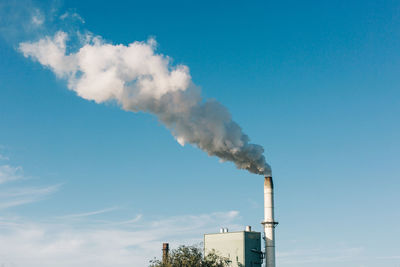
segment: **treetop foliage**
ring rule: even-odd
[[[215,251],[213,251],[207,255],[203,255],[203,250],[197,246],[186,246],[182,245],[176,249],[170,251],[167,259],[163,260],[154,259],[150,261],[150,267],[225,267],[229,266],[230,261],[228,258],[217,255]]]

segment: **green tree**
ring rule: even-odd
[[[197,246],[181,246],[176,249],[171,250],[167,259],[163,262],[162,260],[154,259],[150,261],[150,267],[225,267],[229,266],[230,261],[228,258],[222,257],[218,255],[213,251],[207,255],[203,255],[203,250]]]

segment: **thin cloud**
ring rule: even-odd
[[[63,13],[59,18],[62,20],[70,19],[77,20],[83,24],[85,23],[85,21],[78,13],[74,12],[66,11],[68,12]]]
[[[35,9],[34,8],[33,13],[31,20],[31,22],[35,28],[36,27],[42,26],[45,20],[45,18],[41,11],[39,9]]]
[[[9,189],[6,191],[0,192],[0,198],[22,197],[29,196],[38,196],[47,195],[55,192],[60,188],[61,184],[56,184],[58,185],[54,185],[43,187],[23,187],[11,189]]]
[[[61,184],[52,185],[48,186],[24,186],[19,183],[17,187],[11,183],[14,182],[28,179],[23,173],[23,168],[20,166],[14,166],[7,164],[3,165],[0,165],[0,210],[14,207],[24,205],[42,200],[47,196],[54,193],[60,189]],[[8,158],[0,154],[0,160],[8,159]],[[0,144],[0,149],[4,148]]]
[[[215,232],[218,227],[222,217],[226,218],[225,223],[238,227],[234,222],[238,217],[238,212],[220,212],[216,213],[170,217],[160,220],[145,220],[141,214],[134,219],[143,220],[140,228],[134,229],[125,226],[126,221],[120,221],[121,225],[93,225],[91,221],[85,226],[79,227],[71,227],[62,219],[56,222],[48,223],[37,223],[20,219],[12,219],[0,218],[0,259],[4,261],[0,263],[6,265],[12,263],[16,266],[45,267],[68,267],[72,266],[79,267],[86,267],[92,264],[99,267],[116,266],[124,267],[133,266],[147,266],[150,259],[160,256],[160,245],[164,242],[169,242],[173,248],[181,244],[201,243],[203,234],[207,232]]]
[[[400,259],[400,255],[398,256],[385,256],[375,258],[378,259],[391,260],[395,259],[393,260],[397,259]]]
[[[1,165],[0,168],[0,184],[4,184],[4,183],[12,181],[19,180],[23,178],[22,171],[22,167],[14,167],[10,165]]]
[[[277,257],[278,261],[282,264],[291,265],[295,266],[299,264],[323,263],[334,262],[341,262],[355,259],[360,258],[362,253],[365,249],[362,247],[346,247],[348,248],[328,249],[311,249],[313,248],[305,249],[298,249],[286,252],[278,252]]]
[[[113,208],[108,208],[100,210],[83,213],[74,214],[64,215],[66,216],[61,216],[58,218],[65,218],[63,219],[72,218],[79,218],[92,216],[97,215],[114,211],[118,209],[120,209],[116,207],[111,207]]]
[[[143,216],[142,214],[138,214],[135,218],[128,220],[119,222],[109,223],[109,225],[131,225],[135,224],[141,220]]]
[[[39,201],[43,199],[47,196],[58,191],[62,184],[54,185],[43,187],[30,187],[10,188],[6,190],[0,191],[0,209],[4,209],[23,205]]]

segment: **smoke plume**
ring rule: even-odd
[[[264,150],[262,146],[249,143],[249,139],[238,124],[232,120],[231,115],[227,109],[217,101],[202,99],[200,89],[193,84],[188,67],[183,65],[171,66],[168,57],[155,53],[156,43],[153,39],[143,42],[134,42],[128,45],[115,45],[107,43],[100,38],[89,35],[84,36],[85,41],[76,52],[68,52],[67,42],[68,36],[65,32],[59,31],[52,37],[48,36],[36,42],[28,42],[20,43],[19,48],[25,57],[30,57],[53,71],[59,78],[66,79],[68,83],[68,88],[76,92],[80,97],[100,103],[108,101],[116,101],[124,110],[136,112],[147,112],[153,114],[170,129],[177,141],[182,145],[189,143],[194,145],[205,151],[210,155],[219,157],[223,161],[231,161],[240,169],[244,169],[257,174],[270,174],[270,168],[263,155]]]

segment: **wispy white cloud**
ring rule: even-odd
[[[34,27],[38,27],[42,25],[43,25],[44,21],[45,21],[45,17],[41,11],[38,9],[36,8],[32,10],[32,14],[31,23],[32,23]]]
[[[341,262],[355,259],[360,258],[364,249],[363,247],[344,247],[340,248],[332,249],[328,248],[324,249],[322,248],[315,249],[311,248],[297,249],[290,251],[277,253],[277,259],[280,264],[284,264],[288,266],[292,265],[295,266],[301,264],[307,264],[316,263],[321,264],[331,262]]]
[[[396,255],[398,256],[387,256],[377,257],[377,259],[389,260],[393,260],[400,259],[400,255]]]
[[[22,168],[20,167],[15,167],[8,165],[0,165],[0,184],[1,184],[12,181],[18,180],[23,178],[22,172]]]
[[[58,189],[61,185],[59,183],[58,185],[54,185],[45,187],[23,187],[11,189],[9,189],[6,191],[0,192],[0,198],[20,197],[36,195],[36,196],[45,195],[52,193],[58,190]]]
[[[72,266],[79,267],[86,267],[92,264],[99,267],[114,266],[147,266],[151,258],[160,256],[160,247],[162,242],[170,242],[172,247],[182,244],[191,244],[201,242],[204,232],[214,232],[221,221],[232,228],[240,226],[233,224],[238,217],[238,211],[195,215],[178,216],[153,220],[145,219],[140,215],[137,220],[131,222],[135,227],[130,227],[101,224],[94,225],[90,224],[80,227],[73,227],[67,224],[61,219],[57,222],[47,223],[37,223],[19,219],[10,219],[0,218],[0,265],[40,267],[68,267]]]
[[[143,216],[142,214],[139,214],[137,215],[133,218],[128,220],[116,222],[110,222],[107,224],[112,225],[134,225],[141,220]]]
[[[4,209],[13,207],[27,204],[41,200],[47,196],[55,192],[59,189],[61,185],[60,184],[56,185],[37,187],[28,187],[8,188],[5,190],[0,191],[0,209]]]
[[[77,20],[82,23],[85,23],[85,21],[78,13],[74,12],[73,12],[68,11],[64,13],[59,17],[61,20],[65,20],[69,18],[72,19]]]
[[[4,161],[9,160],[9,157],[7,157],[4,155],[0,154],[0,160],[6,160]]]
[[[4,209],[27,204],[38,201],[44,198],[44,197],[57,191],[61,185],[59,183],[58,185],[29,187],[19,184],[18,186],[12,185],[12,182],[23,180],[27,179],[26,178],[23,173],[22,167],[18,166],[16,167],[11,165],[5,164],[7,165],[0,165],[0,209]],[[3,155],[2,158],[6,158]]]
[[[61,218],[66,219],[71,218],[79,218],[92,216],[101,214],[106,213],[120,209],[116,207],[111,207],[113,208],[108,208],[94,211],[83,213],[71,214],[63,216],[58,217]]]

